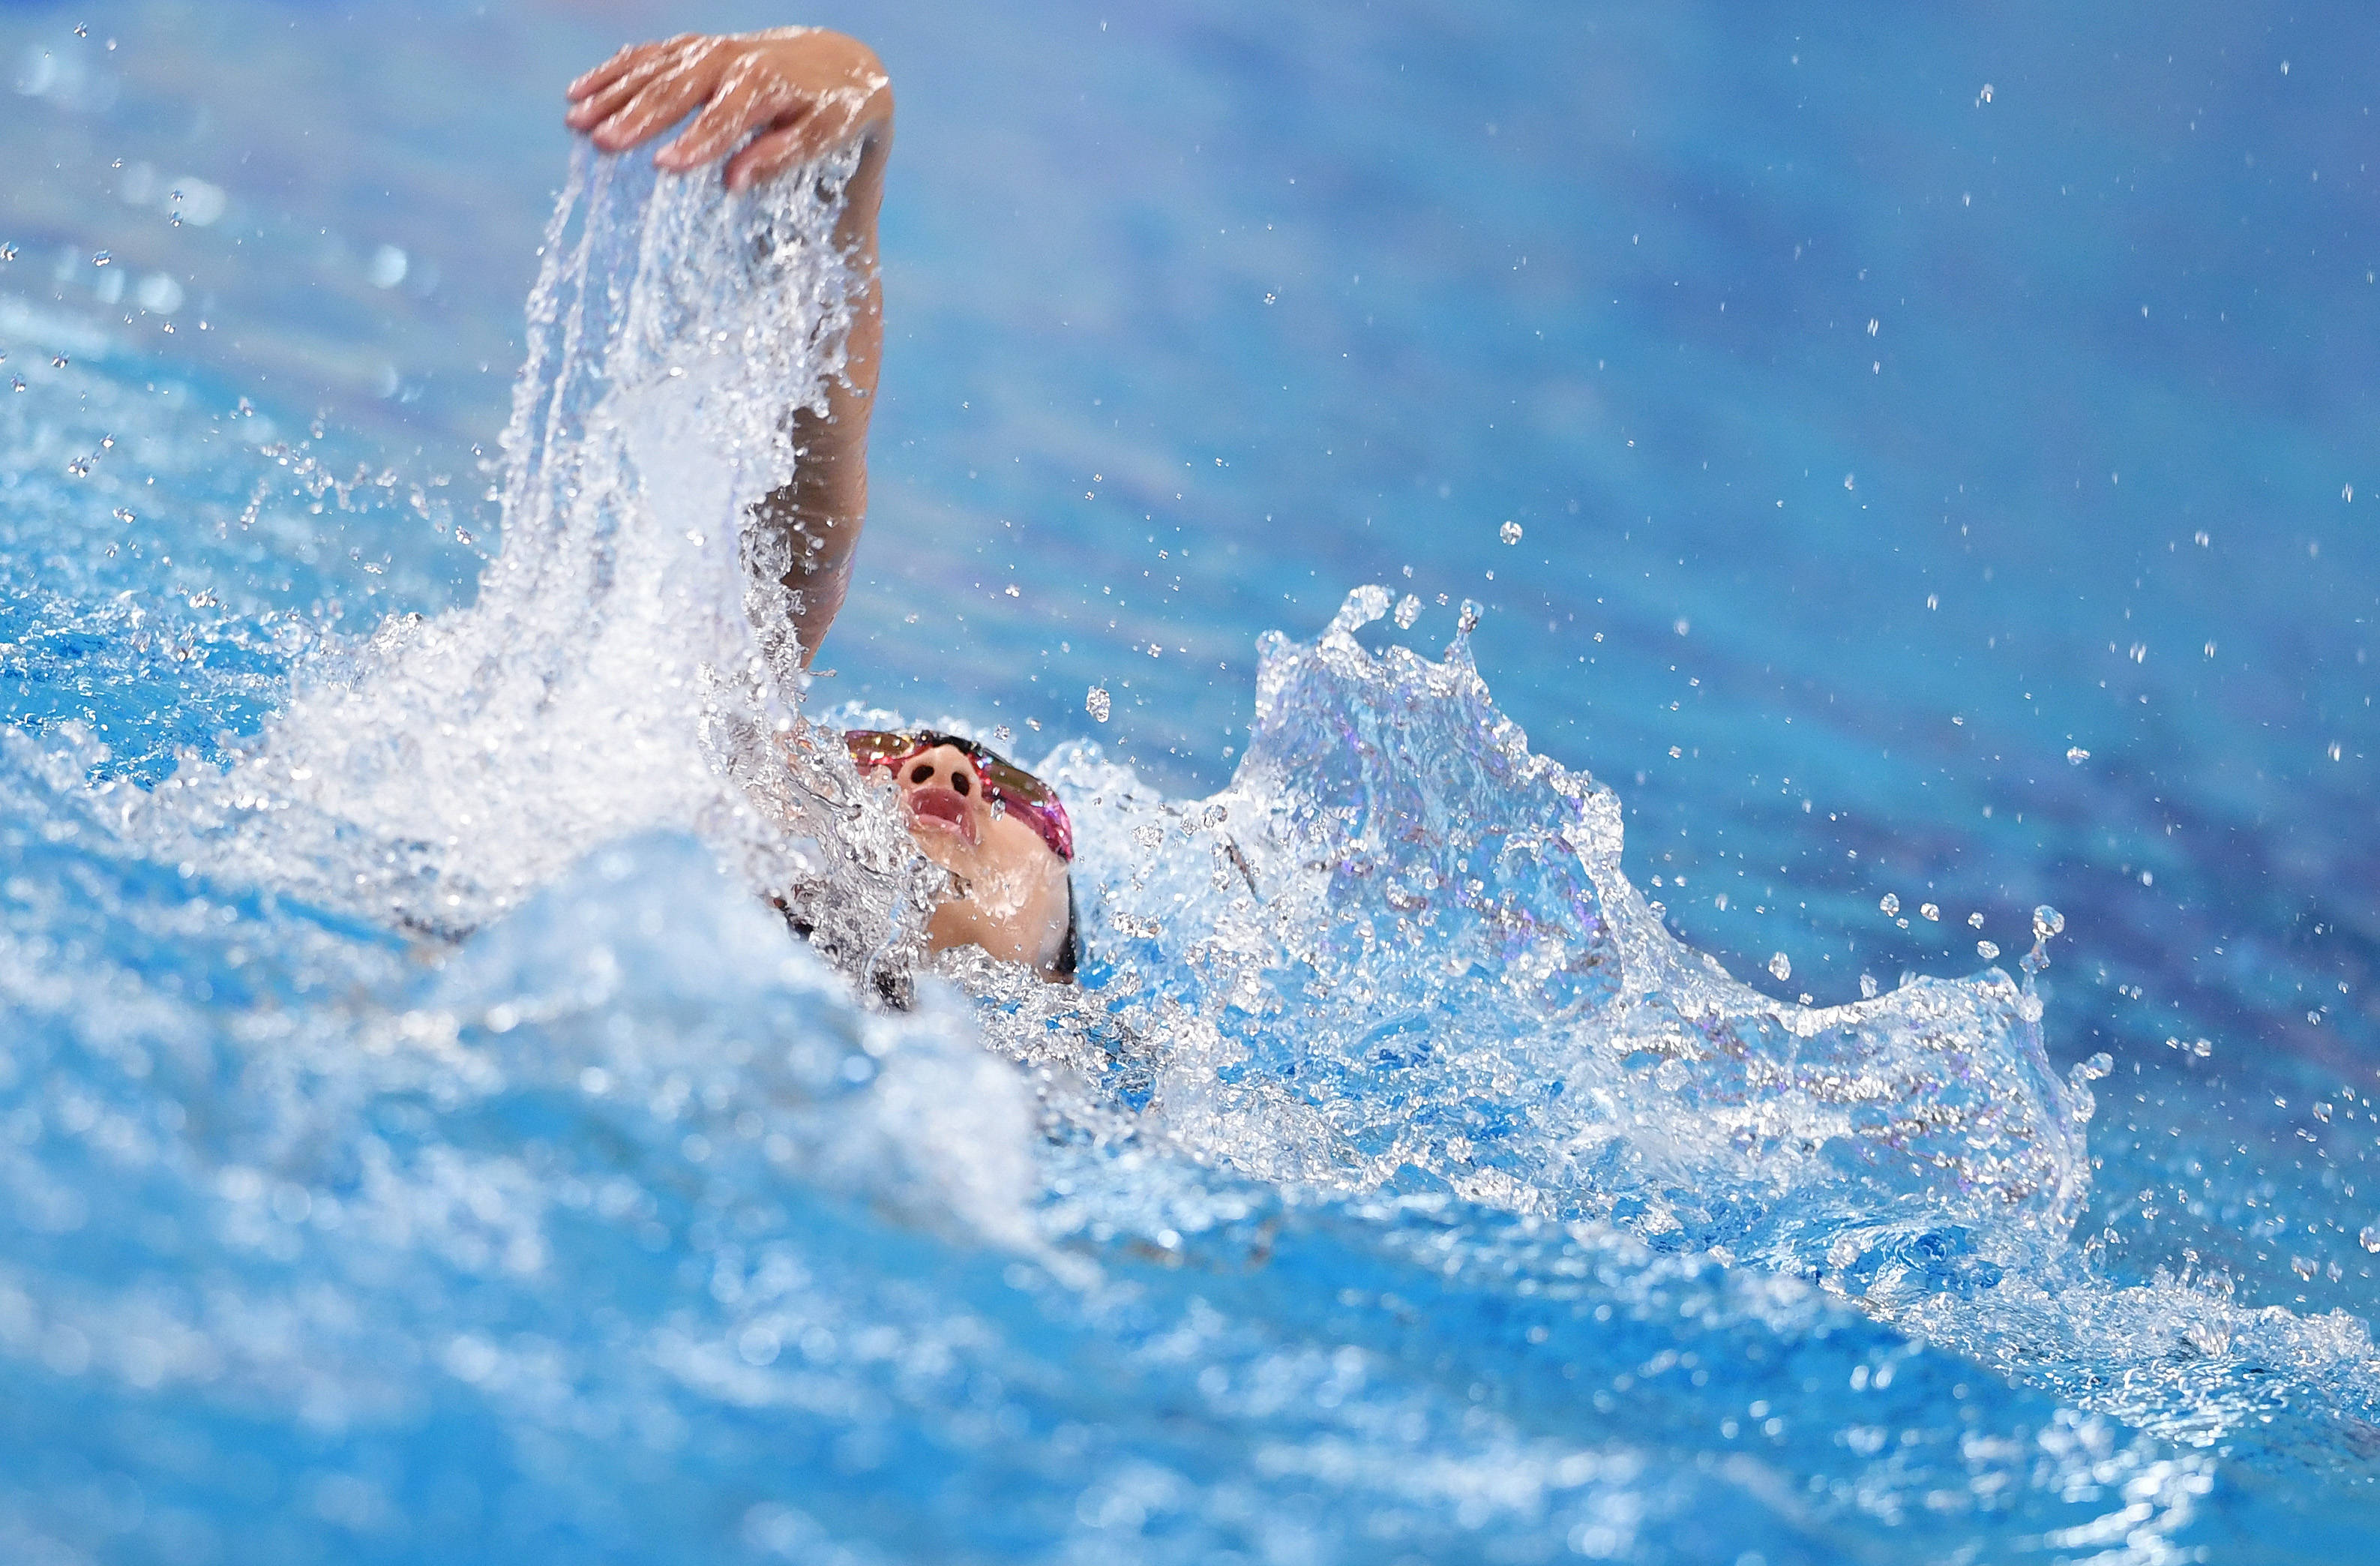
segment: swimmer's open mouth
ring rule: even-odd
[[[912,789],[905,797],[913,818],[913,825],[930,823],[936,828],[956,833],[972,847],[977,842],[977,834],[965,801],[953,790],[939,787]]]

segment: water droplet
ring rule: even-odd
[[[1479,624],[1482,613],[1481,606],[1472,600],[1464,599],[1461,606],[1458,617],[1458,632],[1464,637],[1470,635]]]
[[[1387,589],[1376,584],[1368,584],[1351,590],[1325,632],[1326,637],[1337,637],[1349,636],[1355,630],[1377,621],[1389,613],[1392,599]]]
[[[1681,637],[1689,635],[1691,628],[1690,621],[1686,618],[1682,616],[1675,620],[1672,627],[1675,634]]]
[[[2317,1121],[2325,1123],[2330,1123],[2334,1111],[2334,1105],[2325,1101],[2317,1101],[2311,1106],[2312,1111]]]
[[[2036,907],[2033,916],[2033,928],[2036,941],[2044,941],[2062,932],[2065,923],[2063,916],[2051,905],[2044,904]]]
[[[1792,970],[1790,959],[1786,953],[1779,952],[1773,954],[1767,965],[1768,970],[1774,977],[1780,981],[1790,980]]]
[[[1087,689],[1085,704],[1086,710],[1096,722],[1104,722],[1108,721],[1111,708],[1110,693],[1103,686],[1094,686]]]
[[[52,361],[54,368],[66,368],[69,363],[69,358],[63,353],[54,354]]]
[[[2368,1224],[2361,1230],[2358,1236],[2359,1242],[2367,1252],[2380,1254],[2380,1224]]]
[[[18,252],[18,246],[13,243],[0,244],[0,261],[7,261],[16,259]]]
[[[1898,915],[1900,905],[1900,901],[1895,893],[1888,892],[1880,900],[1878,905],[1881,911],[1888,917]]]
[[[2066,759],[2072,765],[2079,766],[2089,759],[2091,754],[2088,750],[2079,747],[2072,747],[2066,753]]]
[[[1423,610],[1422,601],[1416,596],[1409,593],[1399,603],[1394,613],[1395,624],[1402,629],[1410,629]]]
[[[409,259],[406,251],[393,245],[382,245],[377,249],[368,265],[366,273],[368,281],[377,287],[384,290],[395,287],[405,280],[409,269]]]
[[[1967,921],[1971,928],[1979,929],[1983,928],[1985,921],[1982,912],[1972,912]]]
[[[1516,521],[1507,520],[1500,527],[1499,536],[1503,543],[1509,546],[1517,544],[1524,535],[1524,530]]]
[[[1863,973],[1859,979],[1859,987],[1861,995],[1864,1000],[1872,1000],[1879,993],[1879,983],[1873,975]]]
[[[1919,911],[1921,917],[1930,921],[1938,922],[1940,916],[1938,905],[1929,902],[1921,904]]]
[[[103,267],[109,265],[113,260],[110,251],[102,250],[94,253],[91,263],[96,267]]]
[[[1976,949],[1978,955],[1986,962],[1998,959],[2000,954],[2000,949],[1997,943],[1987,939],[1977,941]]]

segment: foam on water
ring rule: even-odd
[[[332,613],[290,616],[275,573],[319,537],[255,496],[295,448],[125,396],[108,417],[193,476],[180,505],[225,512],[208,578],[70,577],[28,613],[49,665],[116,670],[165,710],[1,735],[0,1353],[19,1392],[0,1426],[0,1549],[23,1561],[408,1559],[1177,1561],[2173,1560],[2259,1525],[2257,1475],[2283,1463],[2343,1476],[2369,1460],[2380,1395],[2362,1323],[2233,1306],[2218,1279],[2114,1286],[2073,1241],[2090,1180],[2088,1075],[2050,1067],[2030,974],[1917,979],[1859,1004],[1811,1009],[1766,997],[1679,941],[1621,869],[1621,809],[1608,788],[1531,753],[1456,640],[1439,660],[1366,643],[1390,599],[1363,587],[1316,642],[1267,641],[1248,753],[1221,795],[1172,801],[1080,743],[1049,758],[1076,819],[1090,982],[1069,990],[953,956],[895,1013],[868,980],[912,969],[931,880],[833,743],[816,744],[763,583],[781,574],[737,519],[792,470],[784,418],[835,373],[847,279],[826,242],[839,169],[746,198],[603,162],[577,170],[549,237],[504,463],[504,544],[471,605],[348,636]],[[104,492],[65,488],[16,516],[11,557],[100,535]],[[6,468],[29,473],[74,442],[12,411]],[[762,894],[785,896],[822,937],[798,944]],[[2345,1489],[2331,1524],[2352,1538],[2371,1510]]]

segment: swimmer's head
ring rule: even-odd
[[[912,835],[926,856],[952,873],[955,893],[936,906],[927,930],[932,951],[976,944],[995,957],[1028,965],[1048,979],[1072,982],[1076,965],[1076,935],[1068,865],[1073,852],[1071,827],[1062,806],[1050,786],[974,742],[930,731],[862,731],[845,734],[845,745],[864,773],[897,787]]]

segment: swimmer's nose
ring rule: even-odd
[[[956,747],[937,746],[902,762],[898,770],[898,781],[905,791],[934,787],[945,787],[972,803],[983,797],[981,780],[969,755]]]

